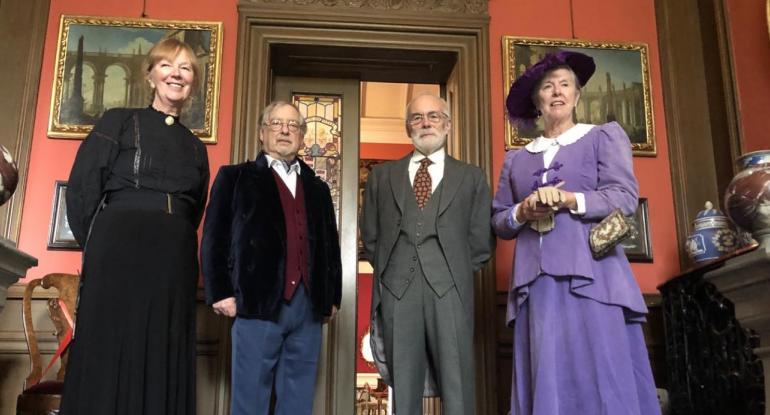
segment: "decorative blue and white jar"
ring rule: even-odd
[[[737,234],[734,230],[728,218],[720,211],[714,208],[712,203],[708,201],[705,204],[705,209],[698,213],[693,223],[694,231],[688,238],[686,244],[686,250],[695,263],[716,259],[733,251],[738,248],[740,243]]]

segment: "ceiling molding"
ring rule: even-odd
[[[343,9],[403,12],[439,12],[457,14],[457,13],[478,16],[486,16],[488,12],[487,0],[440,0],[436,1],[420,0],[241,0],[241,4],[260,4],[284,6],[290,6],[311,7],[325,9]]]

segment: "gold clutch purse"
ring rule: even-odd
[[[607,255],[618,243],[627,238],[634,236],[637,232],[633,220],[623,215],[621,209],[615,209],[606,217],[589,231],[589,242],[593,257],[599,259]]]

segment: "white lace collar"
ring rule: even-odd
[[[542,135],[525,146],[525,149],[531,153],[539,153],[545,151],[551,146],[556,145],[565,146],[574,143],[587,134],[587,133],[596,126],[592,124],[585,124],[579,123],[569,129],[557,137],[555,138],[545,138]]]

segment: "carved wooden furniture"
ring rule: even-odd
[[[722,266],[704,273],[704,279],[715,286],[734,306],[735,317],[745,328],[750,329],[758,336],[758,345],[752,343],[754,353],[762,362],[765,370],[770,368],[770,245],[766,243],[754,250],[725,260]],[[752,366],[754,381],[751,385],[751,391],[752,413],[761,413],[761,404],[765,405],[764,414],[770,415],[770,407],[765,403],[770,395],[770,383],[764,382],[764,400],[760,402],[758,389],[762,384],[756,385],[762,375],[762,366]]]
[[[23,392],[17,398],[17,415],[47,415],[58,409],[67,361],[67,351],[61,354],[61,364],[54,380],[42,380],[44,375],[43,364],[32,320],[32,293],[38,287],[49,289],[54,287],[58,292],[58,297],[54,297],[47,300],[48,313],[56,329],[55,334],[60,344],[70,332],[71,328],[70,321],[74,322],[74,315],[78,292],[79,276],[70,274],[54,273],[29,282],[25,290],[23,298],[23,315],[25,334],[30,357],[30,373],[25,380]]]
[[[383,403],[381,397],[378,398],[368,383],[362,387],[356,389],[355,415],[382,415],[386,414],[387,402]]]
[[[754,353],[760,339],[754,332],[743,327],[736,317],[736,306],[710,281],[705,276],[722,267],[733,258],[742,255],[746,251],[737,251],[732,255],[687,270],[659,287],[663,296],[664,316],[669,389],[672,415],[722,415],[727,414],[760,415],[764,413],[763,364]],[[758,296],[764,293],[754,292]]]

